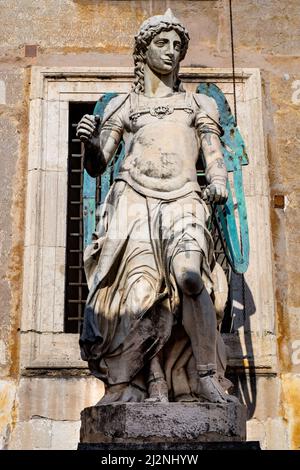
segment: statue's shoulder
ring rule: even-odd
[[[213,119],[218,122],[219,120],[219,113],[217,104],[214,98],[213,98],[201,93],[192,93],[193,98],[196,104],[199,108],[199,110],[203,112],[209,116]]]
[[[108,103],[105,108],[103,116],[103,123],[112,117],[115,113],[123,108],[129,100],[131,93],[122,94],[124,93],[122,93],[112,98]]]

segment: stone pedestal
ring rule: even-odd
[[[148,448],[153,444],[153,446],[170,444],[183,445],[206,443],[226,443],[243,442],[246,438],[246,409],[242,404],[183,403],[116,403],[109,405],[95,406],[84,409],[81,414],[80,449],[89,444],[107,445],[111,448],[122,444],[138,446],[146,444]]]

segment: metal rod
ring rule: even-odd
[[[237,115],[236,94],[236,88],[235,67],[234,46],[233,26],[232,5],[232,4],[231,0],[229,0],[230,23],[231,44],[231,52],[232,64],[233,84],[234,104],[234,109],[235,125],[237,125]]]

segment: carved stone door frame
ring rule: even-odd
[[[64,333],[64,305],[66,230],[68,140],[69,101],[96,101],[101,94],[109,92],[127,93],[130,89],[133,76],[133,68],[69,67],[33,67],[31,80],[28,173],[24,258],[23,304],[21,330],[21,369],[44,368],[85,368],[87,364],[80,359],[77,334]],[[224,335],[225,342],[230,346],[230,366],[248,368],[253,365],[257,374],[274,374],[277,370],[274,289],[273,284],[268,169],[263,132],[261,85],[259,69],[236,69],[236,78],[238,123],[246,144],[250,162],[243,170],[250,236],[250,265],[245,277],[244,291],[241,296],[240,279],[233,280],[233,311],[235,332]],[[195,91],[197,84],[202,81],[214,82],[222,89],[233,109],[232,73],[230,69],[192,68],[181,68],[181,77],[187,91]]]

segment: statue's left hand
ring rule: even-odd
[[[220,204],[224,204],[226,201],[228,197],[228,192],[225,185],[218,182],[214,182],[210,184],[209,184],[203,192],[202,195],[202,199],[206,201],[215,203]]]

